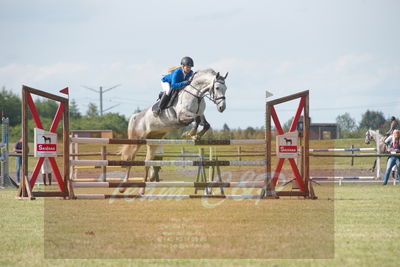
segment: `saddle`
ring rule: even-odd
[[[168,96],[167,97],[169,98],[167,103],[165,107],[162,109],[166,109],[172,106],[175,100],[179,93],[179,90],[172,90],[171,94]],[[163,97],[164,92],[162,91],[161,91],[158,96],[158,98],[155,104],[153,104],[152,109],[152,111],[158,110],[160,102],[162,95]]]

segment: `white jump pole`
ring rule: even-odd
[[[381,164],[380,157],[377,157],[376,166],[376,173],[377,179],[380,179],[381,178],[380,167],[381,169]],[[381,141],[379,137],[379,130],[380,129],[376,130],[377,135],[375,136],[377,136],[376,141],[376,151],[378,152],[379,150]]]

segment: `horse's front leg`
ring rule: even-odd
[[[131,147],[132,150],[129,154],[126,158],[123,158],[128,161],[132,161],[135,158],[136,154],[140,147],[139,145],[136,145]],[[127,166],[125,175],[122,181],[124,183],[128,182],[130,173],[132,166]],[[126,189],[126,188],[121,187],[119,190],[120,193],[124,193]]]
[[[194,126],[193,127],[190,131],[189,133],[189,137],[194,138],[198,137],[197,136],[197,132],[198,128],[201,123],[201,116],[199,115],[198,114],[195,118],[194,122],[195,122]]]
[[[200,139],[210,128],[210,124],[206,121],[206,119],[204,115],[203,116],[202,114],[201,119],[200,125],[204,127],[203,128],[196,136],[196,139]]]

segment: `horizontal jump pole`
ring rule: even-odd
[[[340,186],[345,184],[362,185],[379,185],[383,183],[383,181],[381,180],[376,180],[370,179],[372,180],[311,180],[315,183],[320,184],[336,184]],[[395,184],[394,182],[393,184]]]
[[[217,154],[219,158],[226,157],[256,157],[265,156],[265,153],[261,152],[257,153],[248,153],[226,154],[222,154],[224,153],[219,151],[215,154]],[[155,156],[173,158],[198,158],[200,154],[199,153],[195,154],[188,154],[178,153],[174,154],[170,153],[155,153]],[[91,156],[98,156],[102,155],[101,152],[86,153],[84,152],[85,153],[80,153],[70,154],[70,156],[76,156],[80,157]],[[142,156],[142,157],[146,156],[146,152],[140,152],[142,153],[137,153],[136,156]],[[120,154],[114,153],[105,153],[105,155],[108,155],[115,156]],[[204,153],[203,155],[208,157],[210,153]]]
[[[240,140],[242,139],[232,140],[188,140],[182,139],[184,140],[164,139],[123,139],[101,138],[83,138],[73,137],[69,139],[71,143],[88,144],[129,144],[133,145],[137,144],[142,145],[240,145],[261,144],[265,144],[265,139],[254,139]]]
[[[153,199],[188,199],[195,198],[193,199],[204,198],[214,198],[237,199],[260,199],[260,195],[152,195],[130,194],[114,194],[116,195],[110,194],[75,194],[76,199],[126,199],[130,198]],[[293,191],[279,191],[275,192],[277,196],[303,197],[307,195],[303,192]]]
[[[142,195],[138,194],[130,195],[126,194],[122,195],[102,194],[75,194],[76,199],[125,199],[129,198],[152,199],[188,199],[195,198],[193,199],[204,198],[216,198],[237,199],[260,199],[260,195]]]
[[[394,154],[377,154],[373,153],[359,154],[318,154],[310,153],[309,156],[312,157],[387,157],[391,156],[400,157],[400,153]]]
[[[98,178],[78,178],[74,179],[71,179],[72,182],[103,182],[103,180]],[[110,182],[123,182],[123,178],[119,177],[106,177],[106,180]],[[142,182],[144,181],[144,177],[131,177],[130,176],[129,181],[137,181]]]
[[[310,179],[315,180],[349,180],[368,180],[375,179],[375,177],[373,176],[350,176],[346,177],[344,176],[338,177],[340,176],[337,176],[333,177],[310,177]]]
[[[349,152],[366,151],[376,151],[376,148],[330,148],[328,149],[309,149],[309,152]]]
[[[94,187],[101,188],[108,188],[131,187],[141,187],[139,188],[146,187],[154,188],[171,187],[188,187],[192,188],[219,187],[244,188],[263,188],[265,184],[264,182],[203,182],[73,182],[73,187],[90,188]]]
[[[97,169],[102,167],[100,166],[92,166],[94,165],[90,166],[85,166],[81,165],[79,166],[75,166],[75,169]],[[121,168],[121,166],[107,166],[110,168]]]
[[[159,160],[137,161],[126,161],[104,160],[71,160],[70,163],[71,166],[265,166],[265,160],[251,161],[227,160],[195,161],[185,160]]]

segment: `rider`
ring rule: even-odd
[[[396,119],[393,115],[391,118],[391,121],[390,128],[386,133],[386,137],[390,136],[393,132],[393,131],[398,129],[398,124]]]
[[[161,83],[163,91],[164,91],[161,97],[159,104],[157,108],[154,112],[154,115],[157,116],[160,114],[161,110],[165,108],[172,94],[171,91],[177,90],[190,84],[192,75],[193,75],[193,71],[191,70],[194,65],[193,59],[190,57],[183,57],[181,61],[181,65],[176,68],[173,68],[170,73],[166,75],[161,79]]]

